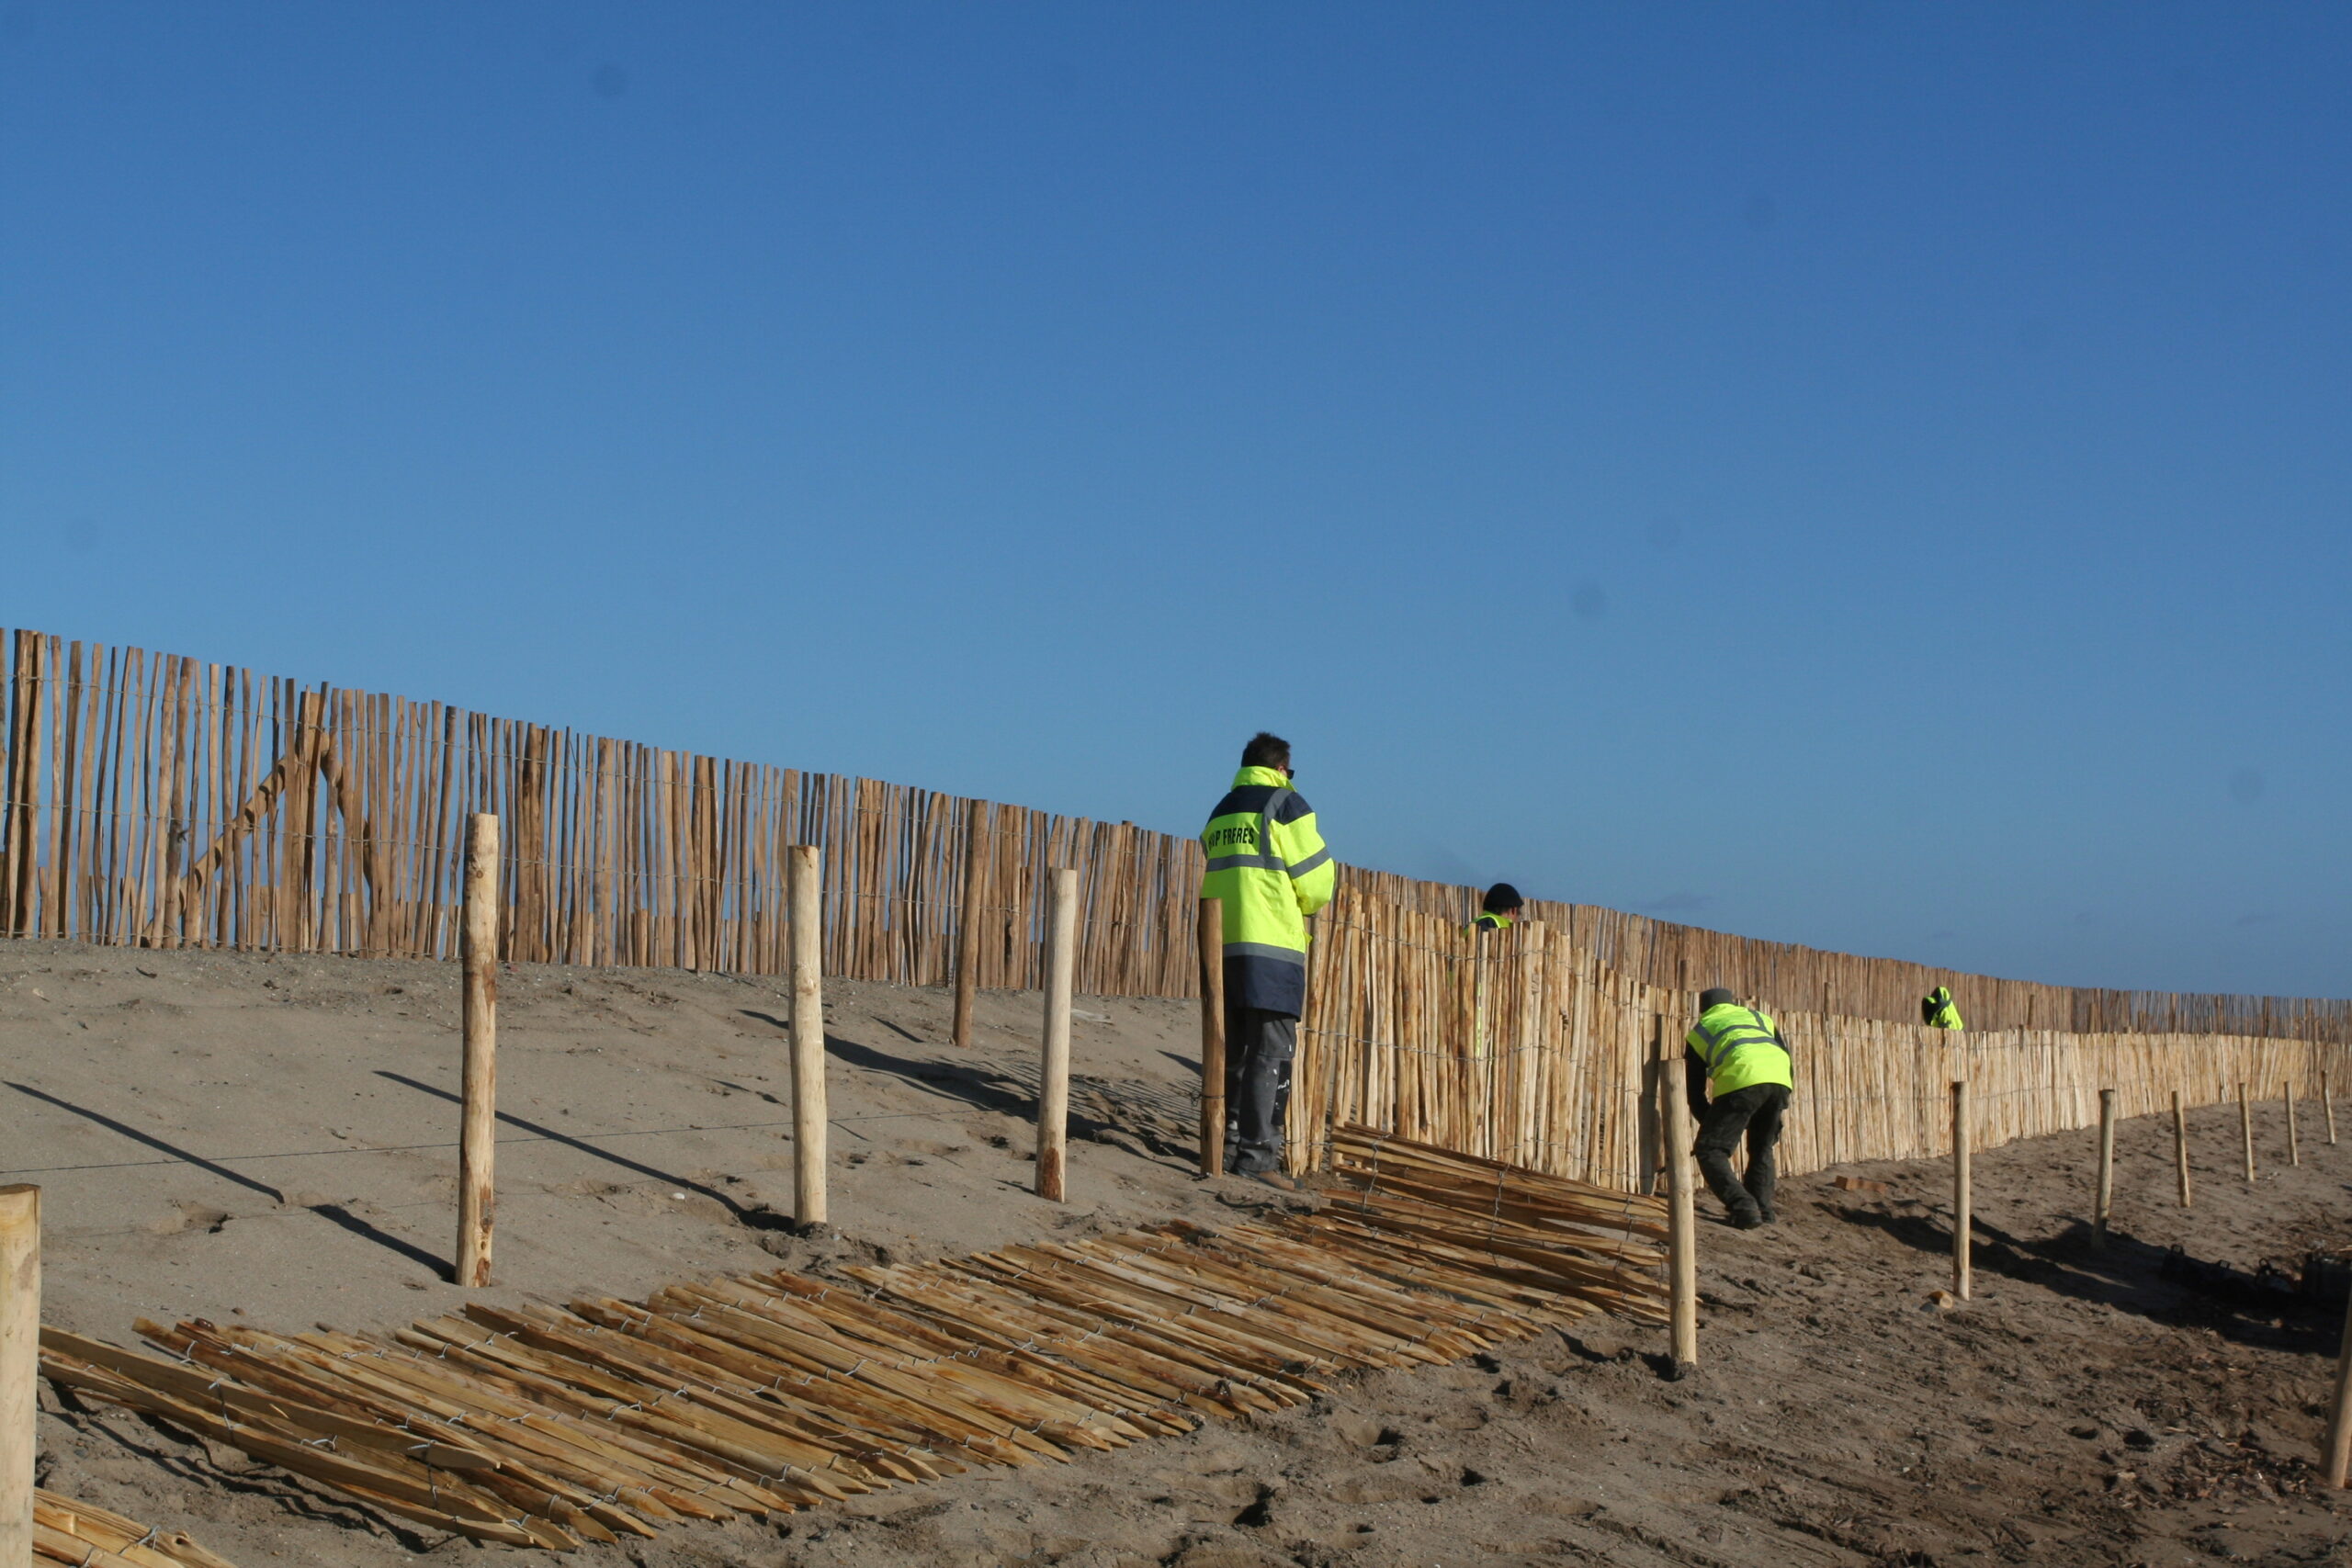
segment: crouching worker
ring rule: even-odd
[[[1770,1016],[1740,1005],[1732,990],[1714,987],[1701,994],[1701,1018],[1687,1036],[1686,1077],[1689,1106],[1699,1125],[1693,1151],[1702,1175],[1737,1228],[1749,1229],[1775,1221],[1776,1147],[1792,1089],[1792,1061],[1787,1046]],[[1745,1182],[1733,1171],[1730,1155],[1745,1135],[1748,1155]]]

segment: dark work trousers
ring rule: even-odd
[[[1771,1218],[1776,1180],[1776,1147],[1791,1091],[1785,1085],[1755,1085],[1714,1098],[1702,1118],[1694,1146],[1695,1159],[1709,1188],[1736,1220],[1748,1209]],[[1732,1169],[1730,1155],[1745,1134],[1748,1155],[1745,1183]]]
[[[1228,1003],[1226,1010],[1226,1078],[1227,1130],[1225,1157],[1227,1173],[1250,1175],[1277,1168],[1283,1160],[1284,1119],[1290,1096],[1297,1018]]]

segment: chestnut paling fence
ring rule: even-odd
[[[1499,936],[1473,936],[1455,919],[1345,889],[1318,920],[1288,1131],[1294,1169],[1317,1165],[1335,1129],[1357,1123],[1541,1171],[1622,1188],[1641,1188],[1663,1164],[1658,1141],[1664,1059],[1679,1055],[1696,1004],[1690,993],[1640,982],[1537,921]],[[2346,1081],[2352,1048],[2342,1041],[2156,1031],[2091,1032],[2019,1027],[1952,1032],[1907,1022],[1781,1008],[1759,996],[1792,1045],[1795,1100],[1781,1147],[1782,1168],[1795,1173],[1850,1160],[1931,1157],[1951,1151],[1951,1082],[1970,1081],[1974,1142],[1981,1146],[2097,1124],[2099,1089],[2115,1088],[2123,1116],[2167,1111],[2176,1090],[2187,1108],[2231,1100],[2244,1083],[2254,1099],[2315,1098]]]
[[[299,683],[221,664],[18,631],[5,635],[6,725],[0,731],[0,933],[161,947],[203,946],[425,958],[456,955],[464,818],[484,810],[502,817],[502,953],[512,960],[782,973],[786,967],[786,846],[821,846],[827,972],[910,985],[947,983],[967,925],[978,933],[974,975],[980,987],[1028,988],[1042,983],[1047,867],[1076,867],[1084,898],[1077,986],[1093,995],[1195,996],[1193,910],[1202,863],[1193,840],[883,783],[669,750],[388,695]],[[2177,1087],[2200,1103],[2245,1077],[2315,1072],[2352,1038],[2352,1001],[2081,989],[1978,976],[1729,935],[1589,906],[1536,904],[1526,930],[1475,953],[1460,931],[1476,890],[1347,867],[1341,897],[1320,921],[1297,1107],[1303,1131],[1352,1119],[1561,1172],[1623,1181],[1645,1167],[1645,1075],[1656,1019],[1687,1017],[1693,991],[1718,983],[1755,997],[1816,1047],[1799,1053],[1805,1107],[1788,1145],[1799,1162],[1933,1152],[1944,1077],[1965,1067],[1999,1136],[2080,1124],[2086,1094],[2104,1081],[2146,1110]],[[1917,998],[1936,983],[1952,985],[1975,1028],[1957,1040],[1915,1027]],[[1204,803],[1224,780],[1204,769]]]

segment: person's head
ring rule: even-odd
[[[1486,891],[1482,903],[1482,912],[1499,915],[1516,915],[1522,907],[1523,900],[1516,888],[1508,883],[1498,883]]]
[[[1719,1006],[1736,1004],[1738,998],[1734,991],[1725,987],[1716,987],[1708,988],[1700,993],[1700,1005],[1702,1012]]]
[[[1273,769],[1288,774],[1292,772],[1291,749],[1287,741],[1269,732],[1260,731],[1248,742],[1242,754],[1241,765],[1246,768],[1255,767]]]

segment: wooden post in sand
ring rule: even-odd
[[[2256,1156],[2247,1084],[2242,1080],[2238,1086],[2238,1100],[2241,1111],[2242,1136],[2245,1179],[2250,1183],[2256,1179]]]
[[[2324,1457],[2325,1482],[2330,1489],[2342,1489],[2346,1483],[2347,1465],[2352,1465],[2352,1304],[2348,1303],[2346,1322],[2341,1339]]]
[[[796,844],[788,852],[792,997],[791,1036],[795,1159],[795,1221],[803,1230],[828,1224],[826,1140],[828,1130],[825,1034],[822,991],[822,876],[820,847]]]
[[[952,1042],[958,1048],[970,1048],[978,972],[981,945],[981,904],[984,894],[983,869],[985,865],[987,803],[975,799],[969,803],[967,825],[967,855],[959,907]]]
[[[454,1282],[469,1289],[491,1283],[495,1198],[494,1162],[496,1115],[496,1006],[499,912],[500,818],[482,812],[468,818],[461,929],[462,989],[462,1075],[458,1231]]]
[[[1971,1298],[1971,1253],[1972,1202],[1971,1181],[1971,1126],[1967,1081],[1956,1080],[1951,1084],[1954,1190],[1954,1218],[1952,1268],[1954,1294],[1963,1301]]]
[[[2324,1069],[2321,1076],[2324,1111],[2327,1144],[2331,1145],[2337,1144],[2337,1134],[2332,1098],[2332,1076],[2328,1070]]]
[[[2176,1146],[2178,1205],[2185,1209],[2192,1206],[2189,1158],[2185,1113],[2180,1091],[2177,1089],[2171,1092]]]
[[[0,1186],[0,1564],[7,1568],[30,1568],[35,1560],[33,1511],[37,1444],[39,1351],[40,1320],[40,1187],[28,1185]]]
[[[2290,1166],[2300,1166],[2300,1156],[2294,1086],[2290,1079],[2283,1084],[2283,1091]]]
[[[2098,1162],[2091,1244],[2096,1250],[2105,1248],[2111,1211],[2116,1118],[2116,1089],[2103,1088],[2099,1092]]]
[[[1222,901],[1216,897],[1198,900],[1197,940],[1201,1006],[1202,1073],[1199,1146],[1202,1176],[1214,1178],[1222,1172],[1226,1107],[1226,1047],[1224,1012]]]
[[[1678,1055],[1665,1064],[1666,1092],[1662,1111],[1668,1197],[1671,1348],[1675,1374],[1696,1364],[1698,1358],[1695,1234],[1689,1119],[1682,1110],[1685,1103],[1687,1062]]]
[[[1035,1190],[1040,1197],[1056,1201],[1065,1201],[1066,1141],[1079,892],[1078,873],[1073,869],[1055,869],[1051,875],[1036,1156]]]

